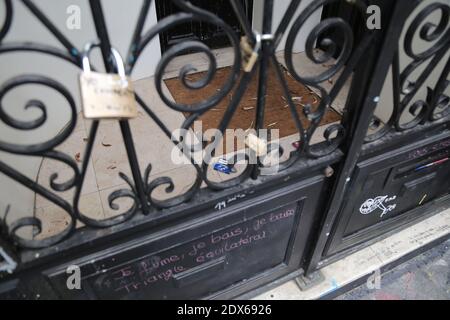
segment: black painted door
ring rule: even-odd
[[[161,51],[164,52],[171,46],[180,42],[188,40],[199,40],[213,49],[226,47],[230,45],[229,41],[222,29],[214,25],[206,23],[193,21],[189,23],[180,25],[160,34]],[[217,0],[213,1],[205,0],[191,0],[192,4],[196,5],[204,9],[209,11],[222,19],[230,26],[241,34],[242,29],[236,16],[228,0]],[[168,16],[180,11],[172,1],[158,0],[156,2],[157,19],[160,20]],[[252,7],[253,0],[240,0],[243,8],[250,21],[252,17]]]

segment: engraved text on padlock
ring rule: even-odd
[[[83,62],[84,71],[80,74],[80,86],[83,110],[84,117],[90,119],[122,119],[133,118],[137,116],[137,107],[132,84],[131,79],[125,76],[123,69],[123,65],[119,54],[114,49],[113,53],[119,68],[119,74],[108,74],[90,71],[89,63],[87,57]]]

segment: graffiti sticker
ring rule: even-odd
[[[373,199],[371,198],[367,199],[361,206],[359,210],[361,214],[365,215],[369,214],[378,209],[382,211],[380,217],[382,217],[389,212],[395,209],[396,208],[396,204],[388,205],[387,203],[395,200],[396,196],[389,197],[388,195],[384,196],[379,196]]]

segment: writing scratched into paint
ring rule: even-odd
[[[236,194],[228,197],[225,199],[218,202],[214,207],[216,210],[220,210],[225,209],[228,205],[233,203],[234,202],[242,199],[246,197],[247,195],[247,193],[239,193],[241,194]],[[250,194],[254,193],[254,191],[249,191],[248,194]]]
[[[409,152],[408,159],[410,160],[419,158],[428,154],[435,151],[440,150],[444,148],[450,147],[450,139],[446,139],[448,140],[441,141],[437,143],[421,148],[415,150],[410,153]]]
[[[98,278],[95,282],[95,286],[100,289],[128,294],[129,293],[136,292],[159,283],[171,281],[175,275],[207,262],[219,258],[237,250],[257,244],[269,239],[275,230],[280,229],[269,226],[283,222],[292,222],[295,215],[295,205],[291,206],[282,210],[262,215],[235,226],[210,234],[190,243],[171,250],[159,256],[152,256],[143,258],[139,260],[120,267],[120,268]]]

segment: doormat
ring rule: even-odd
[[[268,70],[268,80],[264,120],[264,127],[271,130],[278,129],[280,138],[299,133],[296,126],[276,74],[275,69],[271,64]],[[215,76],[206,87],[196,90],[186,89],[178,77],[166,79],[165,83],[176,102],[187,104],[197,103],[208,97],[211,97],[219,91],[227,79],[231,71],[231,66],[217,69]],[[227,128],[232,129],[241,129],[246,130],[254,127],[257,99],[258,78],[256,73],[249,85]],[[311,103],[311,111],[317,110],[321,98],[308,88],[294,79],[285,68],[281,66],[291,95],[297,108],[300,119],[305,130],[310,124],[303,113],[303,106]],[[202,128],[203,134],[206,130],[217,128],[232,98],[240,79],[237,79],[235,88],[218,104],[202,115],[198,120],[202,121]],[[320,124],[324,125],[342,120],[341,115],[329,107]],[[188,81],[196,81],[205,76],[206,72],[198,72],[187,76]],[[239,142],[234,151],[241,149],[243,146]],[[191,114],[185,113],[186,118]]]

